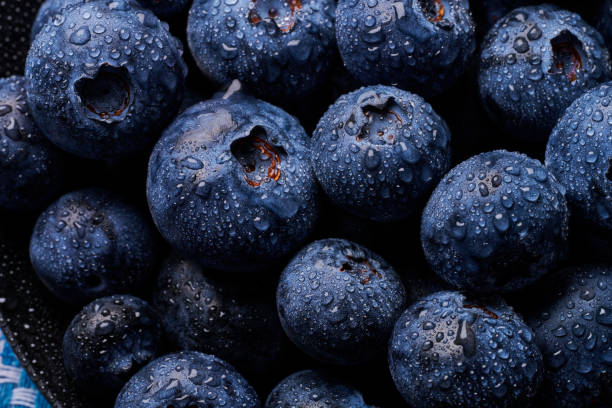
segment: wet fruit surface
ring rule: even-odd
[[[314,227],[319,211],[319,192],[310,165],[310,141],[296,119],[280,109],[259,100],[239,96],[226,99],[214,99],[194,106],[182,114],[164,133],[153,152],[149,163],[148,198],[153,217],[162,235],[176,250],[199,261],[207,268],[248,272],[260,271],[278,263],[303,243]]]
[[[394,323],[406,304],[406,290],[398,275],[382,258],[363,247],[349,241],[337,239],[326,239],[312,243],[299,252],[283,271],[277,290],[277,306],[282,326],[288,336],[302,351],[322,361],[337,364],[356,364],[367,360],[384,351],[384,343],[390,333]]]
[[[610,341],[612,334],[612,269],[607,266],[585,266],[576,268],[569,268],[559,272],[557,280],[545,282],[551,288],[540,301],[543,306],[531,312],[529,322],[536,336],[536,341],[543,354],[546,367],[543,389],[543,398],[550,406],[569,407],[604,406],[611,397],[612,378],[608,370],[612,362],[612,345]]]
[[[479,83],[482,100],[491,117],[513,137],[539,142],[545,141],[557,120],[574,100],[591,87],[610,79],[610,57],[601,35],[584,21],[579,15],[550,5],[540,5],[520,8],[512,11],[498,21],[484,38],[480,63]]]
[[[146,149],[152,144],[162,128],[168,124],[176,113],[184,91],[184,83],[187,69],[182,59],[183,47],[169,32],[167,24],[160,21],[151,11],[143,9],[127,0],[71,4],[47,21],[35,39],[29,53],[26,68],[28,102],[42,131],[54,144],[73,154],[92,159],[106,159]]]
[[[112,401],[124,384],[141,368],[156,357],[162,350],[162,332],[158,317],[150,306],[141,299],[126,295],[116,295],[99,299],[87,305],[74,319],[68,328],[64,337],[63,346],[65,366],[80,390],[92,396]]]
[[[373,86],[363,88],[343,96],[334,103],[321,119],[313,135],[312,165],[318,180],[326,193],[336,205],[362,217],[377,221],[392,221],[402,219],[419,211],[425,197],[450,167],[450,132],[444,120],[440,118],[430,105],[417,95],[396,88],[384,86]]]
[[[468,2],[464,0],[412,0],[401,2],[386,0],[375,1],[369,0],[340,0],[336,14],[336,33],[339,49],[345,66],[358,81],[365,85],[385,84],[397,86],[414,91],[426,97],[436,95],[448,89],[466,69],[476,46],[475,37],[475,30]]]
[[[534,397],[542,378],[542,356],[536,345],[533,332],[512,309],[500,299],[470,299],[457,292],[437,292],[418,301],[405,311],[397,322],[390,341],[389,354],[390,369],[397,387],[409,404],[415,407],[443,406],[466,407],[507,407],[520,406]]]
[[[610,102],[612,95],[612,87],[607,83],[589,91],[576,100],[566,111],[551,134],[546,151],[546,163],[552,173],[567,190],[568,202],[574,211],[573,215],[581,221],[589,224],[590,228],[601,231],[608,237],[612,232],[612,173],[611,169],[612,149],[612,141],[609,135],[612,128],[612,108]]]
[[[484,292],[509,291],[525,287],[553,269],[566,257],[569,214],[565,197],[565,190],[540,162],[521,154],[504,151],[494,151],[472,157],[451,170],[442,180],[432,195],[423,213],[421,229],[421,238],[426,257],[433,270],[443,279],[459,288]]]

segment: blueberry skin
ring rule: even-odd
[[[211,273],[192,261],[173,255],[164,262],[153,296],[153,304],[161,317],[164,329],[171,342],[181,350],[195,350],[215,355],[229,362],[245,372],[256,373],[263,373],[280,358],[283,333],[274,306],[263,301],[260,289],[252,294],[243,289],[231,286],[212,277]]]
[[[190,4],[192,0],[137,0],[142,6],[150,9],[161,19],[168,19],[177,16],[186,11]]]
[[[424,211],[421,226],[421,239],[426,258],[432,269],[443,279],[458,288],[482,292],[507,292],[525,287],[544,275],[564,259],[567,251],[568,221],[568,210],[563,188],[540,162],[525,155],[499,150],[474,156],[455,167],[444,177],[433,193]]]
[[[41,208],[48,204],[59,192],[65,177],[64,158],[60,150],[47,141],[33,120],[27,103],[23,76],[13,76],[8,78],[0,78],[0,209],[12,211],[27,211]]]
[[[396,323],[390,342],[388,355],[390,370],[396,386],[406,401],[413,407],[524,407],[535,395],[542,380],[543,365],[542,356],[535,342],[533,332],[514,311],[499,298],[488,300],[484,303],[468,299],[462,293],[449,291],[434,293],[418,301],[405,311]]]
[[[598,15],[597,28],[602,35],[609,49],[612,44],[612,0],[604,0],[601,6],[600,11]]]
[[[480,62],[479,85],[482,101],[491,118],[508,132],[510,136],[534,142],[544,142],[558,119],[569,105],[585,91],[610,78],[610,56],[600,34],[590,26],[577,14],[546,4],[515,9],[495,24],[484,39]]]
[[[257,96],[278,103],[292,102],[311,93],[324,82],[335,50],[334,17],[336,3],[332,0],[238,0],[230,2],[213,2],[206,0],[194,0],[188,19],[187,35],[189,47],[200,69],[206,77],[222,86],[237,78]]]
[[[42,29],[49,19],[53,18],[60,13],[62,9],[70,5],[75,5],[84,2],[88,0],[45,0],[41,5],[38,11],[32,26],[30,37],[33,41],[36,36]]]
[[[148,201],[155,222],[162,235],[177,251],[198,261],[206,268],[225,271],[253,272],[266,270],[296,251],[310,234],[319,212],[319,191],[310,164],[310,140],[296,119],[278,108],[264,102],[250,98],[237,96],[229,99],[213,99],[193,106],[180,115],[166,130],[154,149],[150,159],[147,186]]]
[[[537,343],[544,357],[545,373],[542,393],[549,406],[564,407],[610,406],[612,399],[612,377],[609,370],[612,359],[612,345],[609,340],[612,336],[612,268],[608,266],[585,266],[568,268],[559,273],[552,288],[548,287],[545,305],[530,314],[528,321],[535,334]]]
[[[150,363],[142,369],[124,386],[115,403],[115,408],[166,408],[171,406],[177,408],[260,408],[261,404],[255,391],[239,373],[229,364],[214,356],[198,352],[180,352],[162,357]]]
[[[591,228],[603,232],[607,235],[612,235],[612,172],[609,159],[612,155],[612,141],[609,137],[612,127],[608,122],[612,116],[612,108],[610,104],[612,97],[612,83],[607,83],[592,89],[579,98],[568,108],[555,127],[549,139],[546,151],[546,165],[567,191],[567,198],[574,215]]]
[[[78,388],[85,393],[101,396],[116,395],[133,374],[156,357],[161,351],[162,330],[157,316],[149,304],[138,298],[127,295],[116,295],[96,300],[84,307],[72,321],[64,335],[63,342],[64,364],[69,374],[74,380]]]
[[[34,118],[45,135],[55,144],[64,150],[82,157],[93,159],[107,159],[147,148],[176,114],[182,99],[187,68],[181,57],[183,45],[169,33],[167,24],[160,21],[153,13],[125,0],[112,1],[106,0],[68,6],[55,18],[47,23],[33,42],[26,61],[27,96]]]
[[[310,244],[301,250],[282,272],[277,290],[277,307],[281,323],[286,334],[303,352],[323,362],[346,365],[358,364],[369,360],[381,351],[381,346],[389,337],[395,322],[405,307],[407,301],[406,290],[399,276],[385,260],[358,244],[342,239],[324,239]]]
[[[364,402],[363,397],[359,391],[348,385],[342,383],[319,372],[311,370],[305,370],[295,373],[282,380],[272,391],[269,395],[263,408],[291,408],[295,407],[308,408],[335,408],[339,407],[362,408],[371,408]]]
[[[326,193],[337,206],[374,221],[397,221],[418,211],[423,200],[450,167],[450,132],[444,120],[420,96],[392,87],[378,85],[363,88],[342,96],[331,106],[321,119],[313,135],[312,152],[312,164],[316,177]]]
[[[37,220],[30,242],[30,258],[35,271],[43,282],[58,298],[68,303],[83,304],[102,296],[132,292],[151,276],[156,266],[158,245],[154,229],[146,217],[113,193],[100,189],[84,189],[66,194],[53,203]]]
[[[366,85],[385,84],[398,86],[428,97],[439,94],[450,87],[466,69],[476,46],[475,35],[475,28],[467,0],[407,0],[399,3],[393,0],[340,0],[336,11],[336,33],[338,45],[344,64],[357,80]]]

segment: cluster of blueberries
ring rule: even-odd
[[[309,358],[331,365],[350,367],[385,357],[396,388],[410,407],[612,406],[612,258],[607,254],[612,237],[612,47],[612,0],[590,5],[540,5],[522,0],[164,0],[46,0],[35,21],[24,76],[0,79],[0,208],[5,212],[40,211],[29,247],[32,266],[46,287],[62,301],[82,309],[66,330],[63,346],[65,367],[83,393],[93,398],[113,398],[115,408],[261,407],[261,401],[247,379],[266,374],[283,357],[285,337]],[[450,88],[474,75],[482,105],[501,137],[546,150],[544,163],[522,154],[500,149],[477,154],[451,168],[451,128],[425,99],[444,98]],[[369,408],[359,390],[323,371],[307,370],[292,374],[275,387],[263,405],[268,408]],[[86,166],[108,166],[144,152],[149,158],[145,184],[148,213],[114,190],[93,187],[66,192],[67,164],[75,155]],[[424,256],[431,272],[397,269],[362,243],[381,225],[394,233],[403,257]],[[311,103],[333,77],[341,91],[309,136],[298,119],[280,108]],[[569,236],[584,240],[609,263],[568,265]],[[222,90],[207,100],[185,86],[189,64]],[[345,221],[337,236],[316,234],[318,226],[332,211]],[[407,223],[420,221],[420,247],[411,244]],[[532,297],[529,308],[516,312],[506,300]],[[183,45],[169,30],[185,32],[190,54],[185,63]],[[275,289],[275,304],[262,295]],[[189,9],[186,26],[176,23]]]

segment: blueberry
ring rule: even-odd
[[[301,246],[312,230],[319,211],[319,195],[316,182],[310,166],[310,140],[297,120],[280,109],[259,100],[238,96],[227,99],[214,99],[193,106],[179,116],[165,132],[157,144],[150,159],[147,186],[149,204],[154,220],[165,239],[178,251],[199,261],[207,268],[219,270],[253,272],[269,269]]]
[[[421,229],[421,238],[426,257],[432,269],[442,278],[458,288],[486,292],[517,290],[535,281],[556,266],[564,258],[567,251],[568,219],[568,210],[563,188],[540,162],[521,154],[500,150],[480,154],[465,161],[454,168],[444,177],[432,195],[423,213]]]
[[[470,1],[476,23],[477,30],[483,35],[498,21],[508,13],[514,9],[529,4],[530,0],[472,0]],[[537,1],[531,1],[531,3],[537,3]]]
[[[258,96],[276,102],[289,102],[310,94],[322,84],[325,79],[335,48],[334,23],[335,1],[329,0],[235,0],[213,2],[206,0],[195,0],[189,14],[187,33],[189,46],[200,69],[206,77],[220,84],[227,84],[233,79],[237,79]]]
[[[256,393],[243,377],[230,365],[217,357],[197,352],[181,352],[162,357],[150,363],[142,369],[124,386],[115,403],[115,408],[259,408],[261,404]]]
[[[413,407],[522,407],[534,397],[542,378],[543,365],[542,356],[535,343],[533,332],[512,309],[500,299],[472,300],[457,292],[437,292],[418,301],[404,312],[395,325],[389,347],[389,365],[394,382],[406,401]]]
[[[46,140],[33,120],[27,103],[23,77],[15,76],[0,79],[0,209],[18,211],[38,209],[45,206],[58,194],[65,176],[64,159],[61,152]]]
[[[336,33],[339,49],[346,68],[363,84],[372,85],[381,83],[409,89],[427,97],[441,93],[450,87],[466,69],[476,46],[475,37],[475,29],[467,0],[409,0],[402,2],[387,0],[339,0],[336,16]]]
[[[420,96],[395,88],[380,85],[363,88],[340,97],[329,109],[321,119],[313,135],[312,154],[312,165],[318,180],[327,194],[335,204],[360,216],[377,221],[395,221],[419,211],[421,202],[450,167],[450,132],[446,124]]]
[[[159,18],[164,19],[168,19],[179,15],[186,11],[190,4],[192,0],[137,0],[139,4],[143,6],[152,10]]]
[[[169,34],[167,23],[163,23],[149,11],[138,7],[126,0],[106,0],[68,6],[47,23],[35,39],[29,52],[26,64],[26,89],[33,116],[41,129],[52,142],[68,152],[91,159],[111,158],[147,148],[154,141],[160,130],[173,118],[182,100],[186,67],[182,59],[182,44]]]
[[[55,202],[39,217],[30,241],[30,258],[35,271],[46,286],[58,297],[67,303],[82,304],[102,296],[133,291],[149,278],[155,267],[157,245],[154,229],[144,215],[111,192],[99,189],[86,189],[69,193],[61,197]]]
[[[371,408],[364,401],[361,393],[354,388],[324,374],[313,370],[304,370],[293,374],[281,381],[272,391],[269,395],[265,404],[265,408],[291,408],[296,407],[315,408],[336,408],[340,407],[361,408]]]
[[[536,341],[544,356],[545,368],[543,395],[550,406],[565,407],[609,406],[612,399],[612,378],[608,370],[612,362],[612,345],[609,341],[612,337],[612,268],[605,266],[584,266],[569,268],[558,273],[553,283],[544,292],[543,306],[530,312],[529,323],[534,330]]]
[[[261,288],[252,293],[245,289],[222,282],[195,262],[174,255],[166,260],[159,276],[153,298],[153,304],[160,314],[165,331],[174,345],[183,350],[193,350],[205,352],[220,357],[246,372],[259,373],[267,371],[280,357],[283,333],[272,302],[267,303],[262,297]]]
[[[489,115],[513,137],[536,142],[545,141],[556,122],[570,104],[585,91],[610,78],[610,56],[601,36],[597,31],[584,22],[579,15],[550,5],[517,8],[498,21],[486,36],[483,44],[480,64],[479,83],[481,97]]]
[[[575,216],[582,222],[588,224],[589,228],[603,232],[612,237],[612,141],[609,137],[612,127],[612,82],[599,86],[589,91],[579,98],[568,108],[555,127],[548,142],[546,153],[546,165],[559,181],[567,190],[567,198]]]
[[[381,351],[381,347],[389,336],[396,320],[406,305],[406,290],[399,276],[385,260],[360,245],[341,239],[326,239],[311,243],[297,254],[282,273],[277,290],[277,307],[281,322],[286,334],[302,351],[319,360],[330,363],[348,365],[368,361]]]
[[[69,374],[74,380],[79,389],[86,393],[103,397],[111,394],[116,395],[133,374],[156,357],[161,350],[162,331],[156,313],[144,300],[128,295],[115,295],[96,300],[84,307],[78,315],[73,319],[64,336],[63,342],[64,364]]]
[[[74,5],[84,2],[88,0],[45,0],[39,8],[32,26],[30,37],[33,41],[36,36],[50,19],[56,18],[56,15],[61,14],[61,10],[67,6]],[[58,15],[57,18],[61,18]]]

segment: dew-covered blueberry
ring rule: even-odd
[[[87,0],[45,0],[41,5],[38,11],[32,26],[30,37],[32,41],[49,20],[55,18],[57,14],[61,14],[62,9],[68,6],[89,1]]]
[[[451,284],[461,289],[488,292],[517,290],[530,284],[554,268],[567,254],[568,210],[563,188],[540,162],[525,155],[499,150],[477,155],[456,166],[442,180],[434,191],[423,213],[421,228],[421,238],[426,258],[434,272]]]
[[[250,290],[221,281],[195,262],[173,255],[166,260],[161,270],[153,296],[153,305],[159,313],[163,326],[168,338],[178,349],[200,351],[214,355],[227,361],[242,371],[249,373],[261,373],[266,371],[277,362],[280,356],[283,334],[274,305],[273,297],[267,303],[260,290]]]
[[[358,244],[342,239],[326,239],[311,243],[299,252],[282,272],[277,290],[277,307],[281,323],[288,337],[305,353],[324,362],[347,365],[361,363],[371,359],[382,351],[395,322],[405,307],[407,301],[406,290],[399,276],[385,260]]]
[[[544,357],[545,371],[542,394],[549,406],[573,408],[596,406],[601,407],[609,406],[612,401],[612,377],[609,372],[612,361],[612,274],[612,268],[608,266],[584,266],[569,268],[560,272],[553,282],[542,295],[541,301],[544,305],[537,310],[531,311],[528,321],[534,331],[536,341]]]
[[[577,14],[546,4],[519,8],[512,11],[497,22],[485,37],[480,61],[479,84],[482,101],[491,118],[503,128],[511,137],[536,142],[545,142],[556,122],[570,104],[585,91],[610,78],[610,57],[601,35]]]
[[[342,96],[329,109],[321,119],[313,135],[312,152],[312,167],[319,182],[326,193],[337,206],[362,217],[377,221],[396,221],[419,211],[424,199],[450,167],[450,132],[448,127],[427,102],[415,94],[392,87],[378,85],[360,89]]]
[[[321,372],[310,370],[304,370],[295,373],[285,378],[272,390],[267,399],[264,408],[292,408],[296,407],[311,408],[336,408],[340,407],[361,408],[371,408],[364,401],[360,392],[352,387],[324,374]]]
[[[399,2],[391,0],[340,0],[336,11],[336,34],[339,49],[345,66],[357,80],[366,85],[384,84],[398,86],[428,97],[441,93],[450,87],[466,69],[476,46],[475,35],[475,28],[467,0],[410,0]]]
[[[599,231],[605,236],[612,236],[612,140],[610,136],[612,129],[612,83],[607,83],[592,89],[579,98],[568,108],[555,127],[549,139],[546,151],[546,166],[567,191],[566,196],[574,216],[591,229]]]
[[[137,289],[155,270],[157,259],[157,240],[154,228],[145,215],[113,193],[100,189],[85,189],[68,193],[60,198],[41,214],[36,223],[30,242],[30,258],[34,269],[45,285],[61,300],[75,304],[83,304],[100,297],[120,293],[130,293]]]
[[[334,0],[238,0],[213,2],[206,0],[195,0],[189,14],[187,31],[188,43],[195,60],[205,76],[217,83],[224,85],[237,78],[252,92],[259,97],[276,102],[292,102],[313,92],[325,81],[335,49],[334,22],[335,4]]]
[[[145,149],[151,145],[160,132],[174,117],[182,100],[187,69],[182,59],[182,44],[169,33],[167,24],[162,22],[150,11],[142,8],[127,0],[104,0],[68,6],[46,23],[34,40],[28,55],[25,71],[28,100],[34,118],[43,132],[54,144],[71,153],[90,159],[107,159]]]
[[[161,351],[162,330],[157,316],[152,308],[144,300],[128,295],[115,295],[98,299],[84,307],[72,321],[64,335],[63,342],[64,364],[68,373],[73,379],[75,384],[82,392],[103,397],[117,394],[130,377],[156,357]]]
[[[437,292],[418,301],[405,311],[397,322],[390,341],[388,358],[391,373],[397,388],[411,407],[518,407],[527,405],[535,395],[542,380],[543,362],[532,331],[514,311],[499,298],[486,300],[473,300],[458,292]]]
[[[64,158],[60,150],[47,141],[33,120],[26,99],[24,77],[14,76],[7,78],[0,78],[0,209],[4,210],[19,211],[38,209],[45,206],[58,195],[66,174],[64,167]]]
[[[115,403],[115,408],[260,408],[261,404],[255,391],[242,376],[229,364],[214,356],[192,351],[172,354],[162,357],[150,363],[133,376],[121,391]]]
[[[256,99],[238,96],[227,99],[220,98],[194,105],[178,117],[159,140],[150,158],[147,185],[147,194],[154,221],[164,238],[180,253],[194,258],[205,267],[218,270],[251,272],[266,270],[294,252],[303,244],[312,231],[319,212],[319,196],[318,187],[310,165],[310,140],[296,119],[278,108]]]

